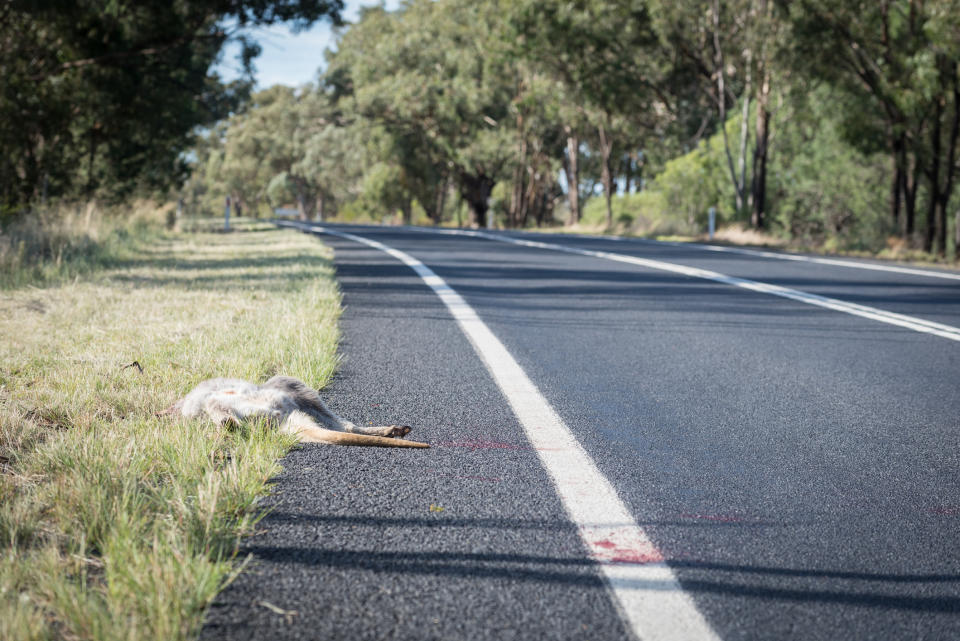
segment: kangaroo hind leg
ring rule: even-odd
[[[408,435],[412,430],[411,426],[399,425],[373,426],[364,427],[360,426],[352,425],[343,431],[353,433],[380,436],[390,438],[402,438]]]
[[[321,427],[306,413],[299,411],[293,411],[281,426],[281,431],[297,436],[301,442],[310,442],[352,446],[418,448],[428,448],[429,444],[403,440],[374,434],[365,434],[335,431]]]

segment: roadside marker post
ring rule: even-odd
[[[708,229],[709,241],[714,239],[716,216],[716,208],[711,206],[708,210]]]
[[[224,230],[229,232],[230,226],[230,214],[231,200],[229,194],[225,200],[225,221]]]

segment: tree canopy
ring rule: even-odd
[[[242,105],[253,82],[249,79],[226,83],[210,70],[228,39],[239,40],[246,69],[260,48],[240,31],[243,27],[288,21],[302,29],[325,15],[338,23],[342,0],[115,0],[11,0],[0,7],[0,171],[0,207],[10,212],[33,200],[56,195],[79,197],[123,195],[139,188],[156,189],[180,183],[188,175],[183,153],[190,147],[196,127],[215,123]]]
[[[323,16],[339,20],[339,0],[131,2],[14,2],[0,10],[4,33],[0,69],[8,80],[0,89],[0,199],[9,210],[51,194],[100,197],[182,185],[192,208],[219,209],[224,195],[251,213],[286,203],[311,216],[518,227],[559,222],[696,234],[703,227],[707,208],[715,207],[723,221],[835,246],[876,248],[895,241],[944,255],[957,243],[956,173],[960,165],[960,0],[753,0],[576,0],[406,0],[397,11],[364,8],[355,24],[343,25],[335,51],[319,52],[317,83],[297,88],[271,88],[250,97],[250,79],[227,84],[209,72],[227,38],[240,39],[248,63],[258,46],[230,29],[285,20],[302,27]]]

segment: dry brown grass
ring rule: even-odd
[[[280,371],[323,386],[334,371],[339,307],[328,251],[313,239],[287,230],[226,234],[174,234],[152,231],[128,236],[111,249],[109,266],[89,270],[77,281],[13,288],[0,297],[0,528],[0,639],[185,639],[195,636],[207,603],[231,576],[238,537],[250,530],[258,517],[256,501],[278,469],[277,459],[293,445],[289,438],[255,425],[232,433],[207,423],[155,418],[156,413],[205,377],[225,375],[260,380]]]

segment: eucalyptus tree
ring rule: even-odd
[[[959,3],[955,0],[881,0],[870,4],[849,0],[799,0],[790,4],[780,0],[792,21],[795,49],[794,59],[816,77],[823,78],[858,100],[856,110],[850,113],[848,137],[855,143],[871,145],[874,138],[881,136],[892,161],[890,200],[891,218],[900,224],[903,235],[909,238],[914,234],[919,183],[926,178],[928,208],[923,248],[945,254],[947,214],[957,172],[957,147],[960,134],[960,95],[958,69],[960,55]],[[872,137],[862,135],[867,128],[877,133]]]
[[[210,125],[236,108],[250,86],[249,80],[227,85],[209,71],[227,40],[239,40],[246,68],[259,50],[255,42],[241,35],[243,27],[289,21],[302,28],[325,15],[338,21],[342,0],[193,0],[173,3],[163,0],[43,0],[9,0],[0,6],[0,158],[0,206],[17,210],[49,189],[52,195],[85,196],[104,190],[121,195],[138,186],[161,187],[180,181],[185,170],[182,156],[198,125]]]
[[[751,221],[754,227],[764,227],[767,149],[770,131],[769,101],[772,69],[771,65],[775,36],[772,7],[769,0],[675,0],[650,0],[656,28],[673,61],[671,85],[679,89],[678,103],[700,121],[697,137],[712,129],[721,132],[728,174],[733,190],[733,211],[739,214],[751,209]],[[757,102],[753,180],[747,178],[750,108],[755,93]],[[741,109],[739,134],[735,149],[726,126],[731,110],[739,100]]]
[[[578,180],[576,174],[579,139],[578,133],[584,123],[594,132],[595,148],[599,151],[608,225],[612,225],[611,199],[615,188],[614,172],[611,162],[618,139],[627,131],[641,129],[658,132],[669,117],[668,98],[661,84],[662,75],[660,50],[647,5],[644,1],[565,2],[561,1],[515,0],[505,3],[507,20],[515,36],[514,50],[550,73],[565,86],[565,94],[575,107],[565,112],[571,121],[565,123],[567,133],[567,180]],[[579,203],[570,202],[572,209],[579,209]]]
[[[512,168],[510,183],[511,190],[507,215],[507,227],[525,227],[531,218],[539,227],[553,212],[556,196],[561,193],[558,178],[561,165],[565,164],[564,147],[567,135],[562,120],[564,86],[523,59],[514,59],[510,67],[514,74],[514,94],[508,107],[514,123],[516,152],[510,164]],[[567,166],[568,179],[570,181],[570,172]]]
[[[339,204],[357,197],[361,191],[357,188],[363,170],[364,162],[363,146],[358,142],[358,132],[339,121],[335,115],[327,114],[331,117],[321,119],[306,138],[301,150],[301,158],[292,165],[293,173],[310,177],[315,188],[316,212],[319,219],[324,220],[328,214],[335,212]]]
[[[224,154],[223,149],[227,126],[227,120],[222,120],[198,135],[195,139],[191,150],[190,175],[182,187],[181,194],[189,213],[194,214],[215,212],[222,207],[227,188],[222,178],[221,169]]]
[[[472,225],[485,225],[489,197],[494,185],[503,178],[513,149],[514,132],[507,116],[512,95],[503,57],[495,55],[497,20],[498,16],[492,3],[476,3],[465,0],[415,0],[396,13],[386,12],[381,8],[364,11],[360,21],[345,32],[325,74],[335,82],[335,92],[348,102],[350,113],[382,128],[400,142],[391,161],[399,163],[410,178],[437,176],[436,185],[445,185],[445,176],[452,180],[470,210]]]

